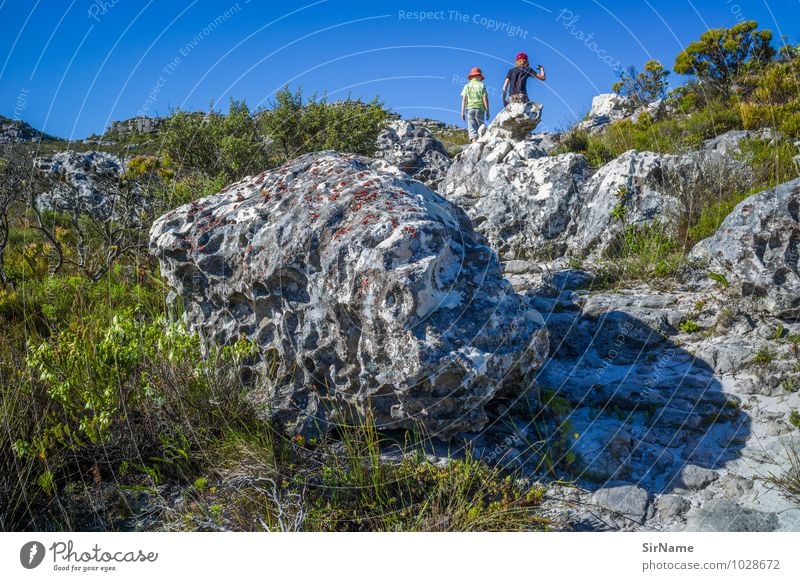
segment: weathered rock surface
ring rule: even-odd
[[[505,259],[521,259],[543,255],[557,255],[567,250],[563,240],[572,232],[572,213],[577,205],[573,198],[579,196],[579,186],[587,166],[585,158],[578,154],[568,154],[552,157],[536,150],[530,150],[526,141],[507,141],[485,142],[478,141],[463,152],[453,165],[440,189],[447,198],[466,210],[475,223],[476,229],[488,238],[493,248]]]
[[[0,144],[6,144],[39,141],[45,139],[58,139],[34,128],[26,122],[18,119],[10,119],[0,115]]]
[[[778,519],[775,514],[763,512],[743,507],[733,502],[720,500],[703,507],[690,517],[687,522],[684,530],[698,532],[768,532],[776,530],[778,526]]]
[[[495,117],[480,140],[489,141],[497,139],[504,139],[521,140],[526,138],[538,125],[541,120],[543,104],[531,101],[526,103],[510,103]]]
[[[669,523],[674,522],[682,516],[691,506],[690,502],[682,496],[671,494],[660,496],[656,502],[656,514],[660,521]]]
[[[34,162],[35,168],[55,183],[54,189],[40,195],[37,200],[40,207],[44,209],[87,214],[101,220],[117,217],[122,213],[135,215],[148,207],[148,200],[136,191],[126,191],[123,196],[120,192],[119,181],[125,169],[125,161],[119,157],[109,153],[96,151],[84,152],[67,151],[57,153],[47,158],[37,158]]]
[[[702,187],[720,187],[731,180],[746,184],[751,172],[744,163],[714,150],[671,155],[631,150],[593,171],[584,156],[573,153],[552,156],[535,139],[521,137],[540,116],[535,104],[508,106],[477,142],[469,146],[455,159],[439,189],[443,195],[466,210],[479,232],[485,235],[503,260],[526,259],[550,260],[562,257],[598,260],[616,256],[626,235],[632,229],[658,228],[665,234],[673,233],[684,211],[684,200],[692,201]]]
[[[680,483],[686,488],[690,490],[700,490],[706,487],[717,479],[718,475],[715,471],[692,464],[687,464],[680,473]]]
[[[536,375],[541,395],[532,404],[555,397],[559,404],[544,408],[556,417],[549,421],[545,412],[535,414],[536,434],[558,434],[560,458],[570,466],[565,476],[577,485],[561,492],[558,486],[548,492],[551,514],[575,530],[800,530],[800,510],[764,477],[792,469],[787,450],[798,449],[800,438],[787,421],[789,410],[800,408],[800,376],[789,340],[775,338],[779,327],[784,337],[800,332],[800,322],[752,313],[747,301],[713,287],[693,291],[676,282],[671,291],[657,290],[642,284],[614,290],[592,288],[593,280],[585,271],[546,271],[530,277],[529,298],[544,318],[550,341],[550,356]],[[536,438],[520,443],[518,464],[533,469],[541,465],[536,453]],[[680,322],[691,319],[698,325],[698,331],[681,330]],[[617,489],[646,491],[650,502],[638,491],[630,500]],[[533,266],[513,262],[511,270],[531,272]],[[765,349],[771,353],[769,364],[754,357]],[[724,497],[728,504],[714,505]],[[524,433],[525,423],[514,432]]]
[[[565,243],[568,255],[586,255],[602,256],[613,250],[628,226],[642,227],[659,223],[666,230],[673,228],[679,217],[682,205],[677,198],[665,192],[660,181],[666,169],[682,162],[679,156],[668,156],[650,152],[629,151],[598,169],[580,188],[581,195],[576,198],[573,229]]]
[[[143,116],[139,116],[125,120],[117,121],[113,121],[107,132],[109,134],[114,134],[122,136],[136,134],[145,134],[157,132],[164,124],[164,119]]]
[[[668,229],[675,225],[682,206],[678,199],[663,192],[660,186],[665,168],[690,163],[701,164],[705,159],[630,151],[592,173],[584,156],[572,153],[550,156],[530,140],[518,140],[499,137],[491,127],[480,140],[466,149],[454,162],[440,188],[441,193],[466,210],[478,229],[505,260],[527,258],[552,258],[561,256],[600,257],[611,251],[629,225],[643,226],[659,223]],[[618,210],[624,207],[624,217]]]
[[[710,270],[724,275],[742,296],[753,297],[755,305],[776,316],[794,318],[800,316],[800,272],[797,267],[800,256],[800,179],[796,179],[750,197],[738,204],[713,236],[700,242],[692,251],[692,257],[708,261]]]
[[[779,133],[770,128],[765,128],[758,130],[732,130],[703,142],[703,148],[707,150],[715,150],[725,154],[732,154],[741,153],[740,145],[743,140],[748,139],[766,140],[772,142],[777,141],[781,137]]]
[[[577,130],[583,130],[593,134],[603,132],[611,123],[625,119],[637,120],[642,113],[655,114],[663,105],[661,101],[656,101],[644,106],[635,108],[627,97],[614,93],[599,94],[593,98],[590,110],[587,114],[586,118],[575,126]]]
[[[429,128],[421,125],[417,125],[410,121],[394,120],[378,135],[376,157],[383,159],[435,190],[446,174],[447,170],[451,164],[451,160],[443,143],[434,138]]]
[[[261,379],[252,396],[258,406],[293,432],[323,431],[353,415],[364,416],[369,406],[379,428],[423,426],[432,437],[446,439],[459,432],[481,428],[487,420],[485,405],[500,389],[521,385],[539,366],[548,349],[546,335],[535,312],[502,278],[497,257],[474,231],[465,213],[421,184],[396,173],[373,171],[367,158],[326,153],[306,155],[278,169],[245,179],[212,196],[174,210],[157,220],[151,230],[151,251],[159,257],[163,276],[185,304],[188,323],[210,341],[225,345],[244,335],[259,345]]]
[[[647,491],[636,486],[630,485],[612,486],[607,488],[603,488],[597,491],[594,495],[594,502],[599,506],[609,511],[643,523],[646,514],[649,500]]]

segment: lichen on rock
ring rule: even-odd
[[[525,387],[547,353],[547,337],[537,312],[502,278],[498,259],[461,210],[416,181],[395,173],[375,170],[371,159],[328,152],[306,155],[279,168],[232,184],[218,194],[187,204],[157,219],[151,230],[151,251],[159,257],[163,276],[184,303],[187,322],[207,340],[227,345],[242,335],[253,340],[260,350],[260,377],[251,395],[264,416],[276,419],[290,432],[311,433],[330,430],[336,423],[364,417],[370,411],[379,428],[422,428],[432,437],[447,439],[460,432],[479,429],[488,421],[485,406],[499,390]]]

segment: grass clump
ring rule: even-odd
[[[752,359],[752,362],[757,365],[764,366],[768,365],[775,361],[777,355],[766,345],[764,345],[756,352]]]
[[[368,418],[362,425],[343,428],[339,434],[327,436],[312,444],[300,438],[288,439],[275,432],[230,433],[211,453],[215,473],[213,487],[194,488],[189,508],[170,519],[168,527],[183,530],[203,527],[228,530],[313,531],[478,531],[543,530],[549,523],[539,512],[545,489],[491,467],[469,455],[434,463],[416,446],[410,446],[400,458],[390,462],[382,458],[382,452],[398,446],[376,430]]]
[[[685,333],[691,334],[699,332],[702,328],[694,319],[688,319],[683,321],[679,325],[679,330]]]

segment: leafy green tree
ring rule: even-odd
[[[251,113],[245,102],[231,99],[228,114],[175,111],[167,121],[163,139],[163,150],[180,174],[198,174],[204,177],[216,178],[221,175],[227,183],[248,175],[261,172],[271,166],[269,152],[258,129],[255,116]]]
[[[618,72],[619,80],[612,87],[613,91],[628,98],[633,108],[637,108],[662,99],[666,97],[668,84],[666,78],[670,74],[659,61],[654,59],[646,62],[643,71],[639,72],[632,66],[627,69]]]
[[[304,103],[301,90],[291,91],[287,86],[276,93],[272,107],[258,114],[259,127],[272,143],[282,160],[288,160],[305,153],[329,149],[345,152],[367,155],[374,153],[377,136],[384,126],[387,118],[387,113],[380,101],[376,98],[367,103],[349,98],[342,101],[328,102],[326,97],[318,98],[314,95]]]
[[[746,21],[729,28],[710,29],[703,33],[698,41],[693,42],[677,56],[673,69],[677,73],[697,76],[699,80],[728,95],[736,79],[770,61],[775,55],[775,50],[771,45],[772,33],[769,29],[759,30],[757,21]]]

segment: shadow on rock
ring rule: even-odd
[[[592,276],[580,271],[561,271],[529,297],[545,319],[550,337],[550,355],[537,376],[538,389],[532,400],[533,418],[525,425],[517,426],[516,435],[524,434],[529,456],[522,455],[515,461],[532,472],[553,466],[564,468],[583,488],[621,491],[595,493],[596,504],[643,521],[649,504],[645,501],[628,511],[626,505],[637,498],[634,489],[661,495],[675,490],[698,491],[718,478],[714,470],[737,458],[750,433],[750,417],[741,411],[739,399],[724,392],[710,365],[668,338],[675,333],[681,315],[670,308],[670,294],[653,294],[643,289],[624,292],[582,291]],[[548,449],[551,456],[543,465],[541,455]],[[618,497],[626,502],[611,502]]]

